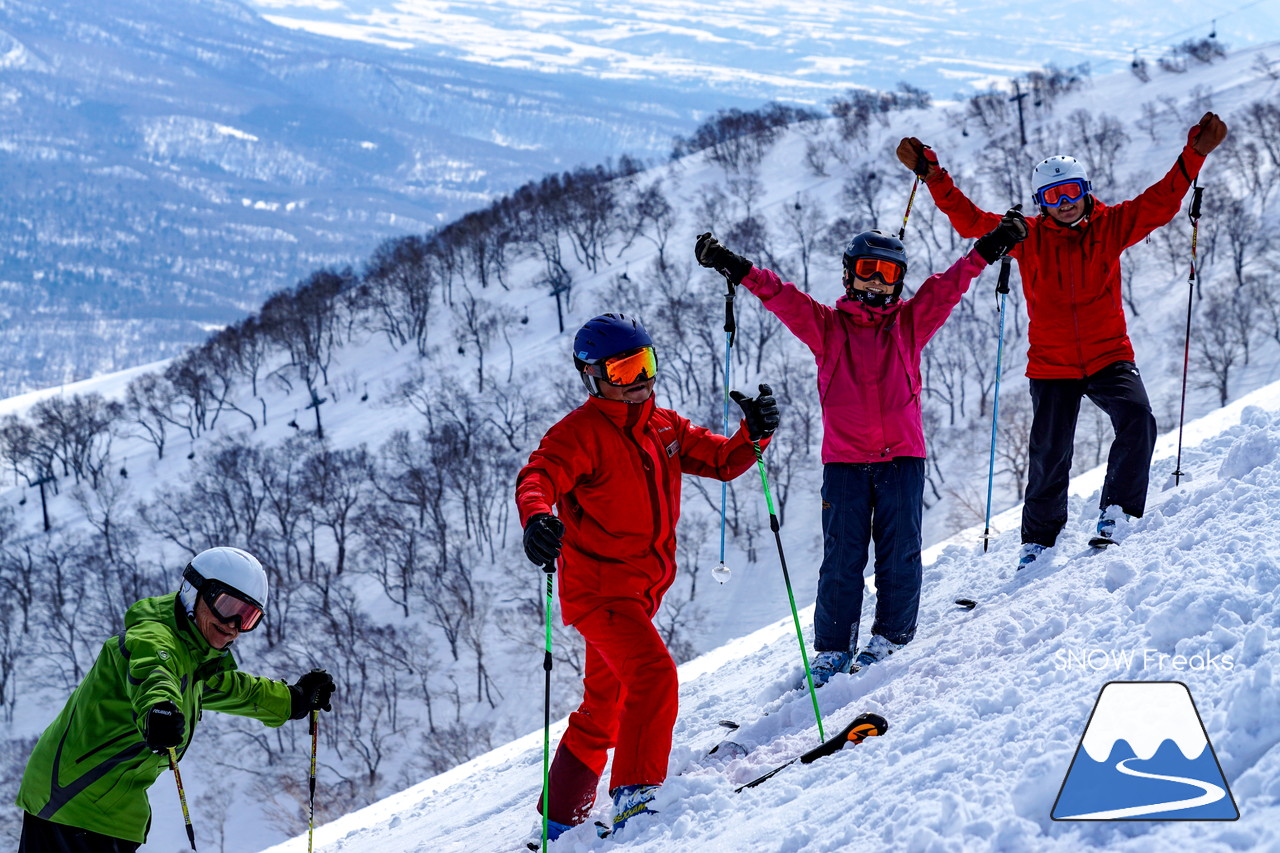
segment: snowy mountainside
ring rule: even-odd
[[[503,240],[468,240],[465,228],[401,240],[337,283],[326,319],[327,369],[314,373],[298,337],[313,334],[288,312],[308,303],[274,298],[251,318],[164,366],[160,392],[176,389],[163,458],[144,433],[150,410],[124,415],[97,444],[97,492],[60,467],[49,507],[54,530],[44,535],[22,424],[0,423],[7,454],[0,506],[0,581],[45,591],[31,606],[50,629],[25,634],[0,612],[0,666],[14,636],[22,665],[0,702],[10,739],[0,765],[21,770],[22,739],[38,733],[75,678],[73,666],[116,628],[109,608],[59,610],[52,587],[67,562],[101,574],[107,548],[111,600],[172,589],[174,567],[203,544],[237,541],[268,557],[279,611],[237,650],[245,670],[287,678],[315,665],[329,667],[346,689],[322,731],[322,822],[444,771],[541,722],[540,576],[523,558],[510,498],[513,475],[549,424],[582,399],[566,353],[573,328],[604,309],[637,312],[654,333],[661,359],[660,402],[718,430],[724,353],[722,280],[689,261],[694,235],[710,228],[733,246],[831,302],[838,292],[839,252],[850,233],[872,226],[896,230],[912,181],[891,154],[903,134],[925,138],[980,205],[999,210],[1025,196],[1030,163],[1047,151],[1084,149],[1083,131],[1110,117],[1123,130],[1123,144],[1096,160],[1106,201],[1127,197],[1169,168],[1190,124],[1210,105],[1228,118],[1237,144],[1253,140],[1242,115],[1276,92],[1261,48],[1143,81],[1127,73],[1083,82],[1028,111],[1029,147],[1016,149],[1016,115],[958,107],[878,113],[848,138],[838,119],[805,122],[771,138],[760,161],[726,165],[711,150],[611,182],[602,243],[587,245],[548,214],[545,231],[526,225],[537,214],[585,210],[594,196],[579,185],[569,206],[550,180],[536,204],[507,199],[488,227],[521,224]],[[657,621],[682,661],[787,615],[755,473],[731,485],[727,560],[735,576],[718,588],[707,571],[717,562],[719,489],[687,480],[680,532],[680,574]],[[928,351],[941,356],[925,368],[932,483],[925,543],[942,542],[980,520],[990,428],[990,373],[996,321],[990,271],[978,280]],[[819,443],[812,356],[742,292],[731,380],[741,390],[772,381],[783,402],[783,424],[766,457],[799,603],[812,602],[820,549],[818,521]],[[289,726],[264,739],[259,727],[209,714],[183,769],[204,838],[225,831],[225,850],[251,849],[295,835],[304,824],[303,730]],[[1231,240],[1275,228],[1275,166],[1223,147],[1205,167],[1206,215],[1201,230],[1205,299],[1195,301],[1197,336],[1233,327],[1210,312],[1246,293],[1264,308],[1262,281],[1277,247],[1249,242],[1237,269]],[[1130,327],[1162,430],[1176,425],[1189,227],[1181,217],[1129,255]],[[1189,410],[1192,418],[1218,408],[1205,357],[1233,353],[1227,399],[1278,379],[1277,343],[1257,313],[1247,362],[1237,339],[1196,338]],[[998,511],[1017,504],[1026,319],[1010,313],[1001,401],[1002,430],[994,499]],[[909,289],[968,250],[921,193],[908,226]],[[1011,564],[1017,512],[997,518],[998,550],[946,593],[1000,597]],[[265,363],[242,363],[220,402],[205,397],[232,345],[244,360],[261,355],[240,332],[271,320],[297,332],[267,339]],[[561,716],[575,704],[581,647],[573,630],[557,628],[554,712]],[[126,377],[111,377],[13,400],[2,413],[34,418],[37,397],[66,403],[94,390],[124,400]],[[184,836],[169,789],[156,787],[153,849],[176,847]],[[1078,436],[1077,469],[1101,462],[1107,432],[1085,407]],[[798,670],[798,663],[720,714],[752,718]],[[420,340],[395,323],[407,316],[413,284],[430,284]],[[1072,506],[1073,535],[1084,532],[1098,485],[1085,476]],[[344,529],[337,497],[355,496],[362,523]],[[306,381],[315,384],[325,435],[319,442]],[[249,772],[234,761],[247,743],[263,760]],[[481,251],[494,246],[515,247],[500,264]],[[1016,620],[1035,626],[1039,597]],[[945,648],[945,641],[921,638],[921,652]],[[202,419],[179,401],[200,399]],[[801,725],[799,707],[777,721]],[[694,716],[678,737],[693,739]]]
[[[1276,610],[1280,559],[1280,387],[1277,382],[1193,423],[1201,442],[1184,450],[1185,482],[1154,493],[1148,515],[1127,525],[1120,545],[1098,556],[1088,552],[1088,523],[1072,522],[1047,565],[1010,578],[1017,543],[1006,538],[985,555],[975,544],[981,528],[970,529],[927,551],[920,634],[905,650],[857,676],[838,675],[818,693],[828,730],[866,710],[882,713],[890,722],[889,733],[808,766],[793,766],[761,787],[735,795],[732,789],[814,744],[816,730],[807,694],[786,690],[803,676],[788,618],[685,664],[670,776],[656,804],[660,814],[625,843],[636,851],[837,851],[867,849],[890,851],[1271,851],[1280,843],[1280,719],[1272,712],[1280,698],[1280,613]],[[1054,823],[1049,813],[1100,688],[1116,680],[1180,681],[1189,686],[1241,813],[1239,822]],[[533,829],[541,772],[541,732],[535,732],[437,777],[317,830],[317,849],[328,851],[479,851],[516,850]],[[727,717],[745,725],[728,738],[759,748],[722,766],[702,756],[725,732],[716,722]],[[572,853],[601,848],[590,823],[563,836],[553,849]],[[1163,436],[1153,464],[1157,470],[1173,469],[1172,441]],[[593,817],[608,817],[608,794],[601,790]],[[1071,512],[1097,499],[1076,489]],[[979,601],[967,612],[951,604],[960,594]],[[306,840],[295,839],[271,851],[301,851]],[[1005,528],[1016,524],[1017,507],[997,519]],[[776,578],[761,595],[783,595]]]
[[[7,394],[67,382],[176,354],[318,266],[355,264],[386,237],[431,229],[539,174],[625,154],[666,156],[672,136],[693,126],[692,110],[639,84],[562,80],[324,38],[271,25],[237,2],[12,0],[0,6],[0,177],[5,187],[0,226],[9,237],[0,253],[0,318],[0,392]]]

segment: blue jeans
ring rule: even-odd
[[[921,535],[925,459],[900,456],[890,461],[875,463],[828,463],[824,465],[822,521],[824,537],[824,557],[820,572],[814,621],[816,651],[856,651],[864,588],[863,574],[872,540],[875,544],[876,611],[871,631],[897,644],[909,642],[916,632],[922,576]]]

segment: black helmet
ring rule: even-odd
[[[573,347],[574,363],[589,393],[595,396],[601,396],[598,385],[599,371],[588,369],[617,355],[647,348],[652,354],[653,340],[638,319],[621,314],[608,313],[593,318],[583,325],[575,336]],[[650,363],[647,379],[656,378],[656,356]]]
[[[896,302],[900,296],[907,267],[907,261],[902,241],[876,230],[859,233],[846,246],[843,257],[845,290],[847,295],[873,307],[882,307]],[[883,273],[878,273],[886,284],[894,286],[891,294],[873,293],[855,288],[852,284],[856,261],[862,258],[869,258],[889,262],[899,269],[893,282]]]

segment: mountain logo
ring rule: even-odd
[[[1188,688],[1181,682],[1110,682],[1102,688],[1051,812],[1053,820],[1236,820],[1240,815]]]

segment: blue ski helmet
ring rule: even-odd
[[[599,363],[615,355],[644,347],[653,347],[653,341],[639,319],[621,314],[606,313],[593,318],[585,323],[575,335],[573,347],[574,364],[591,396],[602,396],[599,389],[598,378],[587,373],[588,366]]]
[[[861,232],[850,240],[844,251],[843,261],[846,295],[872,307],[881,307],[892,304],[898,300],[902,291],[905,274],[908,267],[903,243],[898,239],[876,230]],[[892,283],[894,288],[891,294],[866,292],[853,287],[854,265],[858,258],[870,258],[888,261],[900,266],[901,272],[896,282]]]

